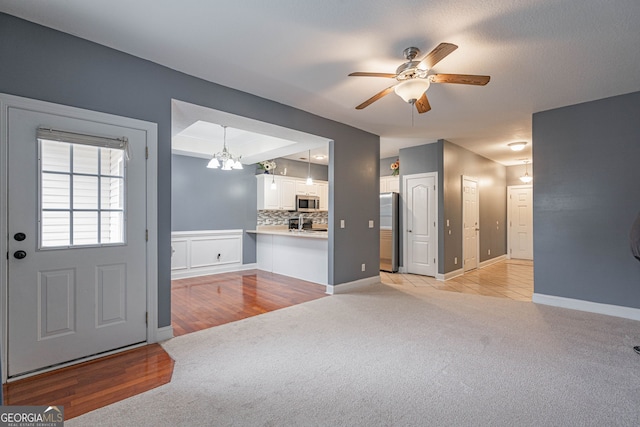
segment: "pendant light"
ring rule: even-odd
[[[522,182],[526,184],[530,183],[533,179],[533,177],[528,174],[528,165],[529,161],[527,160],[524,161],[525,165],[525,173],[524,175],[519,177],[519,178]]]
[[[306,180],[306,185],[313,185],[313,181],[310,172],[310,149],[308,152],[308,176]]]
[[[215,154],[207,165],[207,168],[221,168],[221,170],[243,169],[242,163],[240,161],[241,156],[235,158],[228,150],[226,144],[226,126],[222,126],[224,131],[223,138],[223,151]]]

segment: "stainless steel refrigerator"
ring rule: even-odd
[[[399,265],[399,194],[394,192],[388,193],[380,193],[380,200],[380,271],[397,272]]]

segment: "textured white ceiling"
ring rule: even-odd
[[[512,164],[530,152],[512,154],[505,144],[522,139],[531,142],[531,117],[534,112],[640,90],[640,0],[394,0],[327,0],[314,2],[287,0],[208,1],[126,0],[0,0],[0,10],[8,13],[118,49],[192,75],[280,102],[381,135],[381,157],[395,156],[399,147],[415,145],[443,138],[504,164]],[[382,78],[346,77],[352,71],[393,72],[402,61],[403,48],[417,45],[425,54],[442,41],[458,44],[458,49],[434,67],[434,72],[492,75],[487,87],[435,84],[427,92],[433,110],[420,116],[393,93],[359,112],[354,107],[393,82]]]

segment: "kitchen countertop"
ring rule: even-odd
[[[304,231],[292,230],[291,231],[285,226],[261,226],[254,230],[246,230],[247,233],[259,234],[274,235],[284,236],[305,238],[324,239],[328,239],[328,232],[311,229],[312,230],[302,230]]]

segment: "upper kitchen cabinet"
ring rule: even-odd
[[[399,176],[384,176],[380,178],[380,193],[391,192],[399,192],[400,187],[399,180]]]
[[[257,183],[257,210],[295,210],[296,182],[294,179],[282,176],[267,174],[256,175]],[[271,187],[275,181],[275,190]]]
[[[296,180],[295,187],[295,191],[296,195],[302,195],[319,196],[319,191],[317,182],[313,181],[315,182],[309,186],[306,182],[306,180],[302,181],[303,180]]]
[[[320,210],[324,211],[328,211],[328,199],[329,201],[328,192],[328,182],[321,181],[317,183],[318,189],[318,195],[320,199]]]

